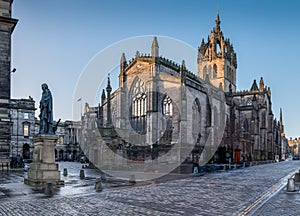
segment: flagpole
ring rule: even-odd
[[[78,103],[80,100],[80,121],[82,117],[82,98],[78,98],[77,101]]]
[[[80,100],[81,108],[81,116],[80,121],[82,117],[82,100]]]

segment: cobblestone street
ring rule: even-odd
[[[298,189],[297,191],[293,192],[286,192],[286,187],[282,188],[279,193],[275,194],[275,196],[271,197],[265,204],[252,214],[255,215],[265,216],[274,215],[297,216],[300,214],[300,207],[299,205],[300,201],[299,184],[296,184],[296,189]]]
[[[192,177],[160,183],[155,183],[144,186],[128,188],[119,188],[111,190],[106,190],[96,193],[89,190],[85,193],[73,195],[59,195],[35,199],[4,201],[0,199],[0,215],[237,215],[261,197],[261,196],[285,177],[293,172],[298,171],[300,166],[300,161],[291,161],[255,166],[243,169],[217,172],[198,177]],[[297,208],[296,203],[299,202],[299,195],[288,195],[283,190],[267,202],[265,205],[252,215],[282,215],[281,210],[285,212],[284,215],[299,215],[300,211]],[[290,202],[295,203],[294,208],[284,209],[280,208]],[[274,214],[274,209],[269,211],[275,204],[278,208],[278,214]]]

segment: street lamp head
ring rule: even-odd
[[[13,68],[11,72],[11,73],[15,73],[16,72],[16,68]]]

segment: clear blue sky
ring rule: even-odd
[[[178,1],[164,0],[132,1],[112,0],[108,1],[92,0],[15,0],[13,6],[13,17],[20,20],[13,34],[12,67],[17,68],[17,72],[12,75],[12,98],[27,98],[30,94],[36,101],[37,108],[41,93],[40,85],[44,82],[48,83],[54,97],[54,118],[73,119],[72,111],[73,93],[78,79],[81,73],[90,60],[100,51],[115,42],[131,37],[145,35],[161,35],[175,38],[183,41],[196,48],[200,45],[202,36],[206,39],[215,23],[216,12],[220,11],[221,25],[225,37],[229,37],[234,46],[238,58],[237,81],[238,90],[249,89],[254,79],[264,78],[265,84],[271,87],[274,114],[279,118],[279,108],[283,108],[283,118],[287,136],[300,137],[299,123],[300,119],[299,111],[300,105],[298,85],[300,76],[299,46],[300,30],[299,25],[300,15],[299,10],[300,4],[297,0],[291,1],[250,0],[240,1],[227,0],[195,1]],[[120,62],[118,57],[115,62]]]

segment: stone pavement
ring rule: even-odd
[[[102,192],[48,197],[36,199],[4,201],[0,200],[0,215],[238,215],[250,206],[271,188],[292,172],[298,171],[300,166],[300,161],[290,161],[250,167],[249,168],[211,173],[198,177],[191,177],[183,179],[169,181],[136,187],[128,188],[117,188],[113,190],[103,190]],[[300,211],[295,208],[288,211],[289,215],[300,215]],[[264,215],[255,213],[252,215]]]
[[[296,184],[296,187],[297,191],[292,193],[286,192],[286,186],[285,186],[277,193],[269,199],[259,208],[255,211],[254,211],[252,215],[268,216],[270,215],[275,216],[279,215],[292,216],[299,216],[300,214],[300,199],[299,184]]]

